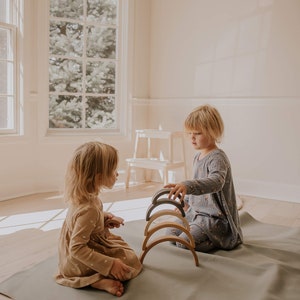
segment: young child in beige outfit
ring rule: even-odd
[[[68,212],[60,233],[59,246],[59,271],[55,281],[62,285],[77,288],[89,286],[99,289],[120,297],[124,291],[123,281],[129,280],[137,276],[142,271],[142,266],[136,254],[121,237],[111,233],[109,229],[123,225],[124,220],[109,213],[103,211],[103,206],[98,194],[103,187],[112,188],[116,181],[118,176],[117,170],[118,158],[117,150],[109,145],[98,142],[89,142],[80,146],[75,152],[68,166],[65,181],[65,192],[64,196],[69,205]]]

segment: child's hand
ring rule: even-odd
[[[114,278],[118,280],[123,281],[130,279],[131,275],[131,271],[130,267],[125,264],[119,259],[115,259],[111,269],[110,273]]]
[[[180,183],[178,184],[169,184],[163,187],[167,188],[171,188],[171,190],[168,196],[169,199],[177,200],[175,199],[179,197],[180,201],[183,201],[187,192],[187,189],[185,185]]]
[[[119,225],[124,225],[124,220],[123,218],[112,215],[108,215],[106,220],[105,221],[105,227],[107,227],[111,229],[114,228],[118,228],[121,226]]]

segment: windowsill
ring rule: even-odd
[[[96,140],[108,142],[128,142],[131,138],[131,134],[123,134],[119,132],[111,133],[105,133],[101,132],[95,133],[96,132],[90,133],[82,133],[74,132],[73,134],[69,134],[63,133],[57,134],[49,133],[43,136],[41,135],[37,137],[35,136],[28,136],[15,134],[13,135],[0,135],[0,144],[22,144],[32,142],[32,139],[38,139],[42,143],[56,144],[55,143],[61,144],[80,143],[85,142],[89,140]]]

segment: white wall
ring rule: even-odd
[[[186,0],[153,0],[151,8],[151,61],[149,110],[151,117],[149,127],[161,127],[165,129],[181,129],[185,117],[191,109],[203,103],[211,103],[219,109],[224,118],[226,130],[224,139],[221,146],[228,154],[231,160],[238,193],[300,202],[300,141],[299,137],[300,121],[299,115],[300,109],[300,38],[299,34],[300,22],[300,0]],[[190,162],[193,153],[187,143],[188,158]]]
[[[121,137],[92,137],[54,138],[45,136],[46,120],[44,112],[46,87],[41,84],[45,67],[43,48],[45,41],[41,29],[45,16],[41,11],[44,1],[26,0],[27,21],[25,25],[24,84],[25,136],[18,138],[0,138],[0,200],[20,195],[54,190],[58,190],[61,186],[66,164],[71,153],[77,145],[92,138],[102,139],[120,149],[120,167],[124,168],[124,159],[131,156],[133,144],[132,140],[134,129],[146,127],[160,127],[170,130],[181,130],[184,118],[193,107],[209,102],[217,106],[224,118],[226,129],[222,146],[231,160],[238,193],[300,202],[300,164],[299,151],[300,145],[299,132],[300,86],[299,82],[300,62],[300,37],[298,31],[300,24],[300,1],[294,0],[130,0],[132,34],[130,40],[128,87],[129,102],[128,119],[128,135]],[[193,152],[187,141],[186,145],[189,170]]]
[[[128,129],[124,135],[120,136],[51,136],[47,135],[47,90],[48,90],[46,73],[48,68],[47,63],[47,1],[33,0],[25,0],[25,20],[22,44],[24,51],[21,58],[23,85],[22,97],[24,113],[24,135],[20,137],[0,137],[0,200],[2,200],[33,193],[61,190],[65,171],[67,163],[74,149],[80,144],[89,140],[100,140],[113,145],[119,150],[120,158],[120,170],[125,168],[125,158],[132,156],[132,149],[133,127],[146,127],[147,117],[147,109],[142,105],[132,107],[131,100],[133,94],[143,97],[149,97],[149,42],[150,2],[146,0],[129,0],[129,43],[128,62],[129,67],[128,74],[128,95],[122,99],[128,102],[128,109],[121,112],[126,114]],[[124,179],[121,172],[120,181]],[[142,117],[136,119],[135,114]]]

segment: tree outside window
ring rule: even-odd
[[[117,89],[118,53],[118,0],[50,0],[49,48],[49,128],[57,129],[61,128],[68,129],[113,129],[117,128],[116,111],[117,107],[116,102]]]

